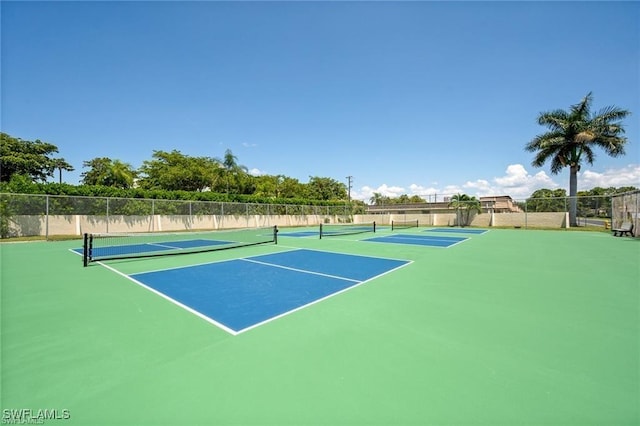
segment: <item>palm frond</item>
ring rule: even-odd
[[[584,145],[582,148],[582,153],[585,159],[588,164],[592,165],[594,160],[595,156],[594,152],[589,145]]]
[[[550,165],[550,170],[552,174],[558,174],[566,165],[566,160],[563,156],[559,155],[552,157],[551,166]]]
[[[569,118],[569,116],[566,111],[559,109],[553,111],[540,113],[538,117],[538,124],[545,126],[550,129],[555,130],[559,130],[565,128],[567,122]]]
[[[554,132],[550,132],[537,136],[525,146],[526,150],[531,152],[556,146],[564,143],[564,133],[561,131]]]
[[[540,147],[532,163],[532,165],[536,167],[540,167],[544,165],[546,161],[558,155],[559,151],[559,146],[556,144],[549,144],[545,146]]]
[[[616,157],[621,156],[625,154],[625,145],[628,139],[624,137],[618,137],[616,136],[612,137],[604,136],[596,140],[595,145],[599,147],[605,151],[609,156]]]
[[[628,111],[614,106],[608,106],[598,111],[592,118],[592,122],[608,122],[621,120],[632,114]]]
[[[577,117],[589,117],[590,108],[592,101],[592,92],[589,92],[579,103],[574,105],[570,108],[572,116]]]

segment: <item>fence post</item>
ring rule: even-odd
[[[110,198],[106,197],[106,231],[108,234],[109,230],[109,221],[110,223],[109,216],[110,218],[109,211],[109,199]]]
[[[48,242],[49,238],[49,195],[46,195],[46,205],[45,224],[45,238]]]
[[[634,214],[634,236],[638,237],[640,234],[639,226],[640,218],[640,192],[636,192],[635,195],[636,206]]]

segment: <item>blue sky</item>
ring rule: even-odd
[[[417,194],[425,198],[460,192],[478,196],[506,194],[522,199],[538,188],[568,188],[568,172],[552,176],[548,167],[531,167],[532,154],[524,151],[525,144],[545,129],[535,123],[539,112],[568,108],[593,91],[595,111],[611,104],[633,111],[626,121],[627,156],[612,159],[599,151],[593,166],[584,165],[579,177],[579,187],[640,185],[640,2],[46,2],[1,2],[1,126],[3,132],[27,140],[38,139],[53,143],[76,170],[62,176],[67,183],[79,184],[83,161],[106,156],[138,167],[157,150],[178,150],[187,155],[221,157],[228,148],[255,174],[280,174],[307,182],[310,176],[329,177],[345,183],[353,175],[352,197],[368,200],[374,191],[386,195]]]

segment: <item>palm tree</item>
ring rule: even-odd
[[[62,158],[56,158],[58,159],[53,159],[53,167],[54,169],[58,169],[59,173],[59,183],[62,183],[62,172],[63,170],[68,171],[75,171],[74,167],[65,160]]]
[[[475,211],[479,214],[481,213],[481,203],[475,196],[471,196],[464,194],[456,194],[451,197],[451,200],[448,206],[455,209],[458,220],[458,224],[461,226],[465,226],[469,225],[471,213]]]
[[[119,188],[129,188],[133,187],[135,179],[137,178],[137,173],[130,164],[121,161],[117,159],[112,161],[109,173],[110,186],[113,186]]]
[[[375,192],[374,192],[372,198],[371,196],[369,200],[372,205],[382,206],[391,202],[391,199],[387,196],[382,195],[381,193]]]
[[[230,191],[230,182],[233,178],[234,182],[237,181],[237,176],[248,173],[248,168],[243,165],[239,165],[237,162],[237,158],[229,148],[225,152],[222,165],[223,164],[225,171],[226,179],[227,193],[231,192]]]
[[[530,152],[537,152],[532,164],[535,167],[542,167],[547,160],[551,160],[551,174],[558,174],[563,168],[568,166],[570,171],[569,193],[570,201],[569,214],[570,226],[577,226],[577,175],[584,160],[591,165],[595,157],[594,148],[598,147],[604,150],[607,155],[614,157],[624,155],[624,146],[628,139],[621,136],[625,131],[620,121],[629,115],[629,111],[612,106],[606,107],[595,114],[591,112],[592,95],[590,91],[581,102],[570,107],[568,111],[560,109],[541,113],[538,118],[538,124],[549,128],[548,132],[537,136],[526,145],[525,149]]]

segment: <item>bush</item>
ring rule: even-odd
[[[320,206],[330,206],[342,212],[345,206],[344,200],[327,201],[323,200],[313,200],[301,198],[280,198],[241,194],[225,194],[210,192],[171,191],[163,190],[146,190],[139,188],[124,189],[97,185],[73,185],[62,183],[32,183],[28,177],[14,176],[10,183],[0,183],[0,192],[24,194],[34,194],[85,197],[126,198],[168,200],[249,203],[291,205]]]

